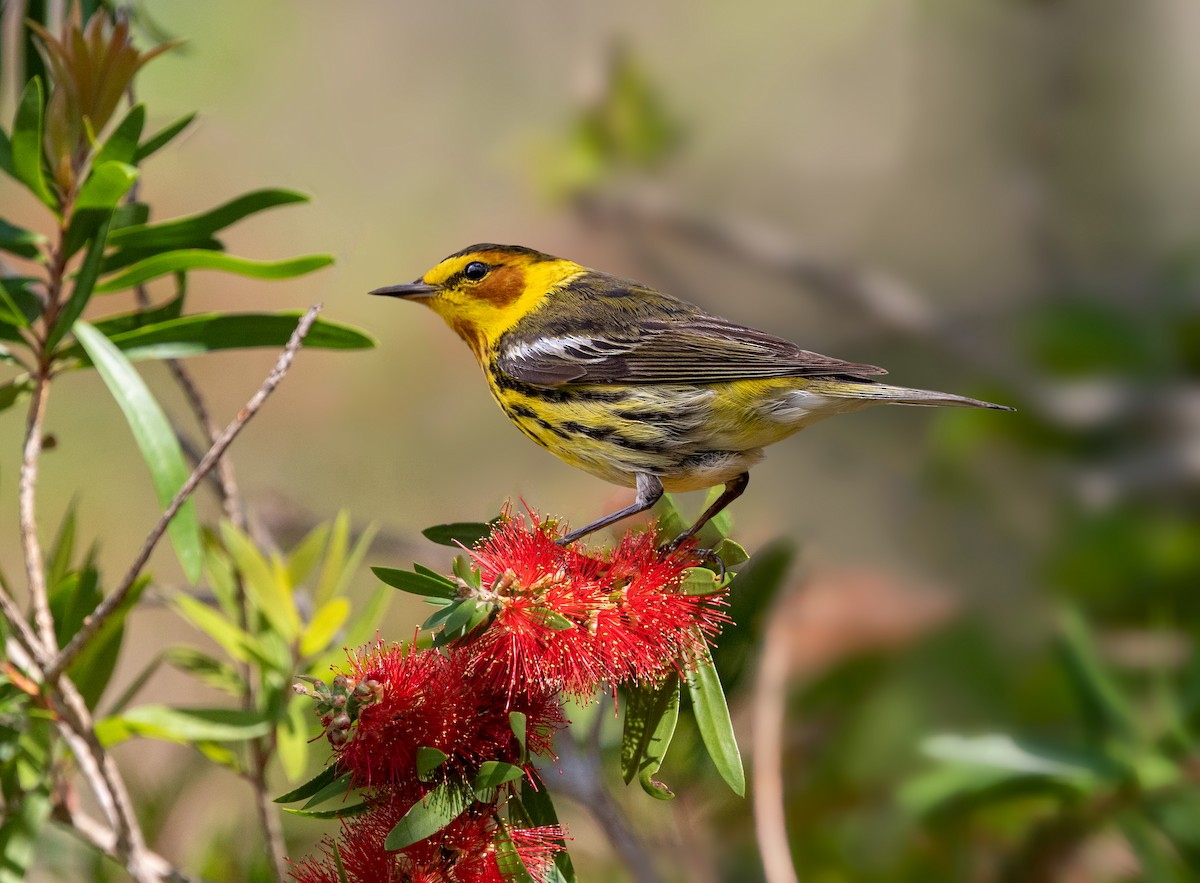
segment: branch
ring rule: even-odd
[[[752,769],[752,804],[755,823],[755,833],[767,883],[799,883],[787,833],[783,784],[783,739],[789,664],[791,653],[791,635],[785,628],[767,628],[753,695],[752,749],[754,761]]]
[[[119,587],[99,604],[68,644],[55,658],[46,671],[46,680],[53,684],[121,605],[175,514],[219,460],[232,442],[285,376],[305,336],[323,306],[317,303],[306,312],[262,385],[223,432],[196,466],[147,537],[141,549]]]
[[[43,442],[42,427],[49,390],[48,371],[42,370],[36,373],[36,382],[29,408],[19,483],[19,508],[20,530],[34,623],[40,643],[40,652],[28,647],[36,658],[46,659],[57,650],[54,622],[50,611],[44,557],[40,543],[36,520],[36,489],[39,459]]]
[[[555,743],[562,774],[556,781],[556,789],[573,799],[586,809],[600,825],[623,863],[637,883],[662,883],[662,878],[655,869],[651,856],[639,839],[617,803],[605,787],[597,756],[594,752],[577,744],[569,731],[563,731]]]

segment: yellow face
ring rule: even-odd
[[[549,293],[585,271],[579,264],[518,246],[478,245],[459,252],[443,260],[414,283],[377,289],[371,293],[401,297],[424,303],[436,312],[466,341],[478,358],[482,358],[490,345],[538,305]]]

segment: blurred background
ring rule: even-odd
[[[797,3],[311,2],[307,0],[141,0],[137,12],[150,32],[188,40],[141,73],[137,96],[151,108],[150,130],[199,108],[192,130],[146,164],[141,193],[161,218],[189,213],[258,186],[297,187],[314,202],[233,229],[230,251],[262,259],[331,251],[335,267],[285,284],[193,273],[192,309],[301,308],[323,300],[327,317],[366,328],[380,344],[366,353],[307,352],[231,452],[254,516],[285,546],[341,509],[381,530],[368,564],[447,566],[446,554],[419,536],[430,523],[488,519],[509,498],[580,524],[626,502],[621,493],[530,445],[498,412],[466,348],[431,312],[364,292],[417,277],[444,256],[474,242],[520,243],[649,284],[827,355],[889,367],[894,382],[973,395],[1018,407],[1014,415],[882,408],[827,422],[773,448],[734,510],[735,537],[752,552],[783,536],[800,550],[763,600],[731,700],[749,766],[770,750],[781,772],[775,860],[788,841],[801,880],[1190,880],[1200,861],[1194,742],[1200,679],[1194,653],[1200,597],[1200,264],[1199,7],[1187,0],[849,0]],[[749,807],[726,793],[682,735],[662,774],[680,796],[667,806],[622,786],[611,761],[609,786],[657,876],[623,863],[582,799],[563,803],[582,880],[757,880],[765,876]],[[157,516],[148,475],[98,377],[81,374],[58,383],[47,423],[59,443],[42,468],[46,524],[77,497],[82,535],[102,535],[101,566],[119,572]],[[204,772],[185,748],[140,744],[119,754],[146,800],[161,808],[161,851],[227,880],[238,850],[214,845],[254,817],[230,779]],[[209,355],[190,364],[222,425],[257,387],[276,353]],[[1175,776],[1107,775],[1089,751],[1112,743],[1094,692],[1116,691],[1136,730],[1127,743],[1172,766]],[[17,573],[16,465],[23,425],[17,408],[0,418],[0,562]],[[129,678],[163,641],[197,640],[168,610],[139,612],[117,676]],[[1009,778],[952,780],[955,771],[988,765],[986,733],[1025,753]],[[1092,791],[1034,768],[1038,744],[1094,775]],[[42,222],[32,197],[2,181],[4,216],[32,227]],[[425,613],[397,597],[382,635],[402,640]],[[172,414],[187,413],[163,368],[144,372]],[[163,675],[150,694],[186,703],[195,682]],[[287,829],[298,856],[327,829],[300,819]],[[154,574],[168,585],[181,576],[161,549]],[[0,117],[11,119],[15,94],[2,95]]]

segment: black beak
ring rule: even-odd
[[[387,286],[371,290],[369,294],[404,298],[429,296],[435,294],[439,291],[439,287],[418,281],[412,283]]]

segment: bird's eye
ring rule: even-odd
[[[489,266],[483,262],[473,261],[466,266],[463,272],[466,279],[473,281],[480,281],[489,271]]]

